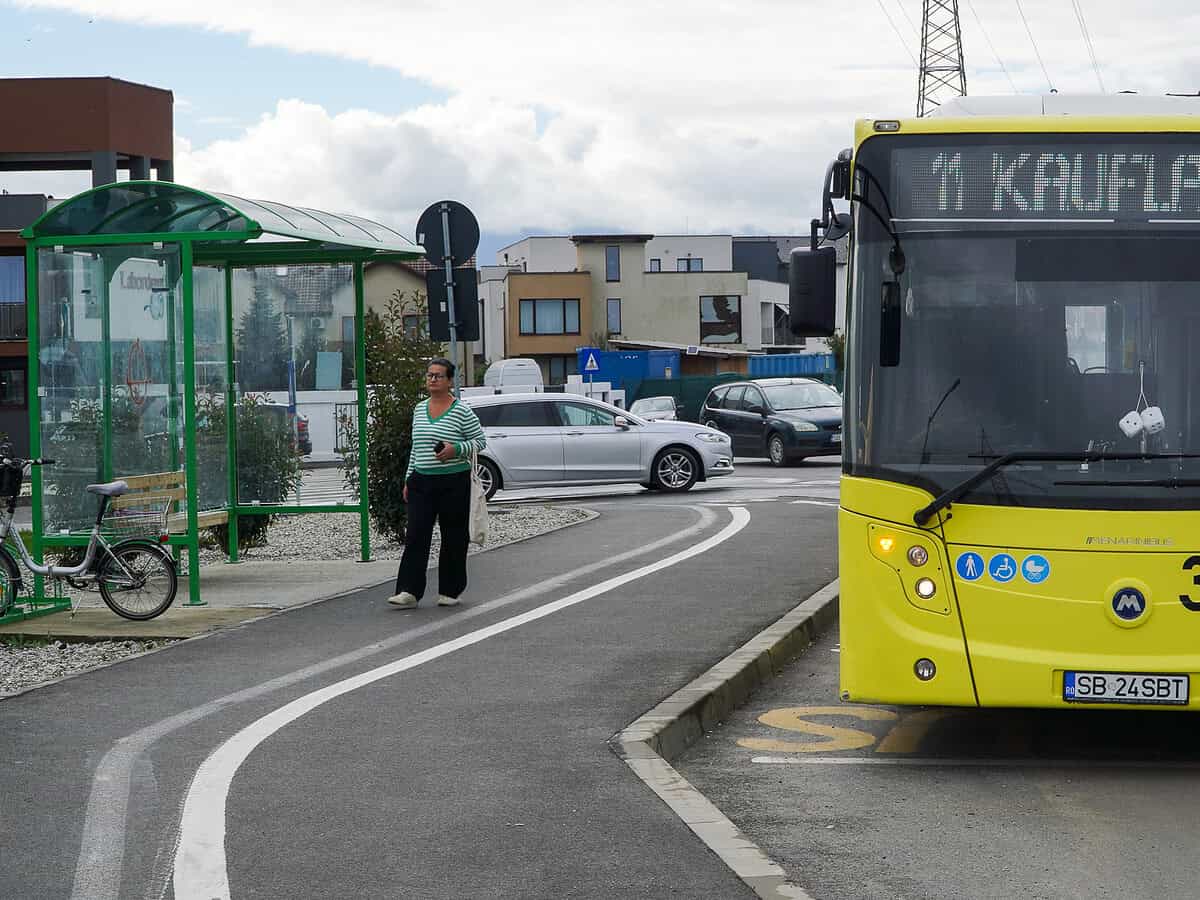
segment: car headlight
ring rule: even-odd
[[[711,443],[729,443],[729,437],[723,433],[710,431],[696,434],[696,439]]]
[[[816,432],[820,430],[816,424],[805,421],[796,421],[792,423],[793,429],[798,432]]]

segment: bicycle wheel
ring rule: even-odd
[[[112,611],[125,618],[133,620],[148,620],[160,615],[173,603],[177,589],[177,577],[174,564],[170,556],[153,543],[127,542],[117,545],[102,561],[98,583],[102,598]]]
[[[0,617],[10,611],[16,600],[20,581],[19,569],[6,550],[0,549]]]

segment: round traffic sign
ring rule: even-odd
[[[450,199],[431,204],[419,217],[416,232],[416,242],[425,248],[427,261],[438,266],[443,265],[446,254],[443,227],[443,211],[448,215],[451,263],[454,268],[464,266],[476,251],[480,236],[479,226],[475,216],[464,204]]]

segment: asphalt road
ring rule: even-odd
[[[472,581],[463,608],[398,611],[385,606],[386,587],[349,595],[150,655],[0,702],[0,777],[4,786],[0,839],[0,894],[16,898],[305,897],[523,898],[746,897],[751,894],[611,752],[606,740],[834,577],[836,465],[808,464],[792,470],[755,467],[687,495],[591,496],[588,504],[602,514],[591,522],[470,559]],[[731,508],[748,509],[750,521],[741,529]]]
[[[1200,802],[1200,758],[1193,716],[1159,712],[1051,711],[898,708],[840,704],[837,695],[837,632],[828,633],[674,765],[815,900],[934,900],[1034,898],[1041,900],[1189,900],[1199,895],[1193,861],[1195,810]]]

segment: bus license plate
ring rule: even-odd
[[[1068,671],[1064,673],[1063,690],[1063,700],[1072,702],[1187,705],[1189,698],[1189,675]]]

